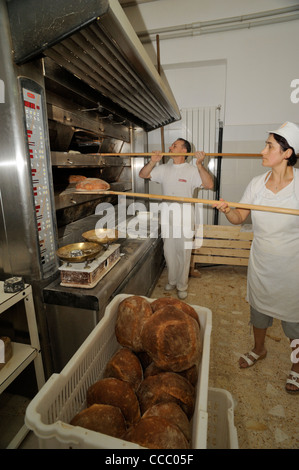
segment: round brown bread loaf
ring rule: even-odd
[[[199,366],[195,365],[190,368],[186,370],[178,372],[177,373],[184,377],[195,387],[197,383],[198,377],[198,367]],[[144,378],[145,378],[152,375],[156,375],[160,373],[165,372],[166,371],[156,366],[156,365],[153,361],[144,371]]]
[[[158,299],[157,299],[151,303],[151,305],[153,312],[155,312],[161,308],[167,306],[173,306],[181,310],[186,313],[192,317],[200,324],[199,320],[198,315],[194,308],[188,304],[178,299],[171,297],[162,297]]]
[[[189,419],[192,417],[194,411],[195,399],[195,390],[188,380],[176,373],[172,372],[165,372],[154,376],[150,376],[143,380],[137,392],[137,395],[139,402],[142,415],[151,407],[159,403],[168,402],[173,402],[178,404],[186,414]]]
[[[133,388],[135,392],[143,379],[143,370],[140,362],[138,358],[130,349],[126,348],[122,348],[114,354],[112,358],[107,363],[103,374],[104,378],[112,377],[128,382]]]
[[[123,414],[127,424],[131,425],[137,422],[140,418],[140,409],[137,397],[131,385],[127,382],[114,378],[103,378],[89,387],[87,391],[87,405],[88,407],[95,403],[102,404],[108,404],[114,406],[119,407]]]
[[[141,446],[151,449],[189,449],[189,445],[184,435],[179,428],[171,423],[167,419],[155,416],[152,416],[147,418],[143,418],[133,427],[128,430],[123,437],[123,439],[139,444]]]
[[[78,182],[76,185],[76,190],[81,191],[92,191],[105,190],[105,191],[110,189],[110,184],[103,180],[98,178],[87,178],[82,181]]]
[[[144,298],[140,296],[131,296],[126,298],[119,304],[118,309],[115,330],[116,338],[121,345],[129,348],[136,352],[144,351],[143,350],[141,339],[141,331],[146,320],[148,320],[153,314],[150,303]]]
[[[106,434],[120,439],[126,430],[126,425],[125,420],[120,408],[114,406],[102,404],[94,404],[91,406],[83,410],[76,415],[75,416],[70,423],[70,424],[74,426],[78,426],[94,431]]]
[[[166,306],[156,311],[144,324],[141,334],[142,347],[151,357],[157,366],[164,370],[171,370],[175,372],[180,372],[198,364],[201,356],[201,345],[199,325],[191,316],[172,306]]]
[[[187,417],[187,416],[179,405],[173,402],[166,402],[164,403],[159,403],[155,405],[150,408],[143,414],[142,419],[152,416],[156,416],[160,417],[165,418],[173,424],[177,426],[183,433],[189,443],[191,440],[191,426],[190,422]]]

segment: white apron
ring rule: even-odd
[[[299,322],[299,216],[258,211],[251,211],[254,236],[249,261],[247,281],[247,299],[252,307],[258,311],[278,319],[290,322]],[[253,204],[299,209],[299,203],[295,194],[295,184],[294,179],[291,183],[276,194],[266,188],[265,183],[254,199]]]

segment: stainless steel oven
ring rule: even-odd
[[[70,174],[105,179],[113,189],[123,191],[148,192],[145,183],[137,176],[145,158],[128,158],[124,152],[146,152],[148,132],[181,118],[179,110],[168,84],[158,73],[142,46],[117,0],[50,0],[0,0],[0,82],[1,86],[0,119],[0,271],[2,280],[13,275],[21,276],[32,285],[46,375],[61,368],[100,319],[107,302],[118,292],[148,294],[161,268],[163,260],[160,239],[121,240],[122,259],[96,288],[90,290],[62,288],[59,281],[59,260],[56,254],[59,247],[80,241],[84,231],[94,228],[97,218],[95,214],[97,205],[104,201],[114,205],[118,211],[118,198],[111,196],[76,194],[70,182]],[[124,154],[117,157],[104,156],[112,152]]]

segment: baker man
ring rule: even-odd
[[[196,166],[186,162],[186,153],[191,153],[191,146],[189,142],[182,138],[178,138],[169,148],[169,153],[180,154],[171,156],[173,163],[169,162],[167,164],[155,165],[162,160],[163,154],[160,152],[154,152],[150,160],[140,171],[139,176],[144,179],[150,179],[154,182],[160,183],[162,187],[162,194],[169,196],[187,197],[192,198],[195,188],[213,189],[214,185],[213,177],[209,173],[202,165],[206,154],[202,151],[195,153],[196,161]],[[169,210],[161,213],[162,234],[164,246],[164,253],[168,274],[168,282],[164,289],[170,291],[176,288],[180,299],[184,299],[187,297],[188,281],[192,247],[190,235],[185,230],[186,215],[190,213],[190,227],[193,231],[194,223],[194,206],[189,204],[168,203],[168,205],[181,210]],[[169,219],[165,221],[166,212]],[[166,224],[169,230],[165,230]],[[182,230],[178,231],[179,226]]]

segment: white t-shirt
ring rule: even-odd
[[[171,164],[173,163],[159,165],[153,168],[151,172],[151,180],[162,185],[162,194],[166,196],[171,196],[193,198],[194,189],[202,187],[202,180],[200,175],[196,166],[190,164],[185,162],[181,164]],[[178,201],[163,201],[161,205],[161,219],[162,225],[170,223],[171,226],[182,226],[189,227],[192,231],[194,228],[194,217],[199,220],[199,215],[195,216],[194,204],[188,203],[181,203]],[[172,206],[172,211],[169,211],[169,206]]]
[[[151,181],[159,183],[162,185],[162,191],[163,195],[171,196],[188,197],[192,198],[195,189],[202,187],[202,181],[199,173],[197,167],[186,162],[181,164],[164,164],[154,167],[151,172]]]

